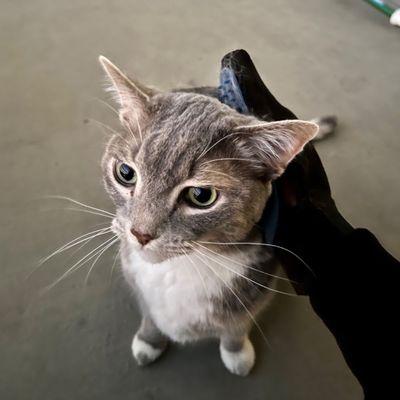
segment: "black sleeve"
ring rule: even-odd
[[[279,244],[289,248],[301,256],[311,269],[312,274],[300,263],[289,260],[290,255],[282,255],[284,266],[289,276],[304,283],[300,290],[309,296],[312,307],[335,337],[347,363],[361,384],[367,399],[397,398],[400,385],[399,367],[400,359],[400,331],[398,321],[400,305],[400,263],[384,249],[373,234],[364,229],[352,229],[344,233],[321,211],[311,205],[292,209],[284,213],[284,231]]]
[[[326,262],[316,269],[316,278],[309,291],[310,300],[314,309],[334,335],[348,364],[362,385],[367,398],[384,398],[384,391],[393,398],[399,397],[399,366],[400,358],[399,349],[400,333],[398,320],[400,303],[399,301],[400,265],[380,244],[373,234],[363,229],[357,229],[340,240],[333,253],[326,253]]]

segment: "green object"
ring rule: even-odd
[[[382,1],[378,0],[364,0],[385,14],[390,17],[393,13],[396,10],[386,4]]]

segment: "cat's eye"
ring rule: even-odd
[[[116,162],[115,167],[115,172],[114,172],[116,180],[121,184],[125,186],[134,186],[137,180],[137,175],[135,171],[132,167],[127,164],[123,162]]]
[[[199,208],[206,208],[211,206],[217,200],[218,194],[215,188],[211,187],[190,187],[186,189],[185,196],[186,201],[192,206]]]

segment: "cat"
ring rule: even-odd
[[[289,163],[318,132],[318,125],[308,121],[294,120],[266,122],[249,115],[242,115],[210,96],[188,91],[159,92],[129,78],[105,57],[100,56],[99,60],[106,73],[119,108],[119,118],[124,132],[114,134],[108,142],[101,162],[105,187],[116,207],[116,216],[111,225],[120,240],[120,257],[124,277],[135,293],[142,315],[142,322],[133,339],[132,348],[133,355],[139,365],[148,365],[162,354],[170,340],[180,343],[192,342],[204,338],[219,338],[220,356],[226,368],[234,374],[246,376],[255,364],[255,350],[249,338],[249,331],[256,322],[255,317],[270,301],[275,291],[276,273],[279,266],[271,248],[262,245],[262,236],[258,223],[272,190],[272,182],[283,173]]]

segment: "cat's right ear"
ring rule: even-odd
[[[100,56],[99,61],[105,72],[111,84],[109,89],[113,94],[120,107],[120,121],[134,125],[139,120],[143,120],[148,115],[148,104],[152,95],[154,95],[154,91],[140,84],[129,78],[116,66],[104,56]]]

